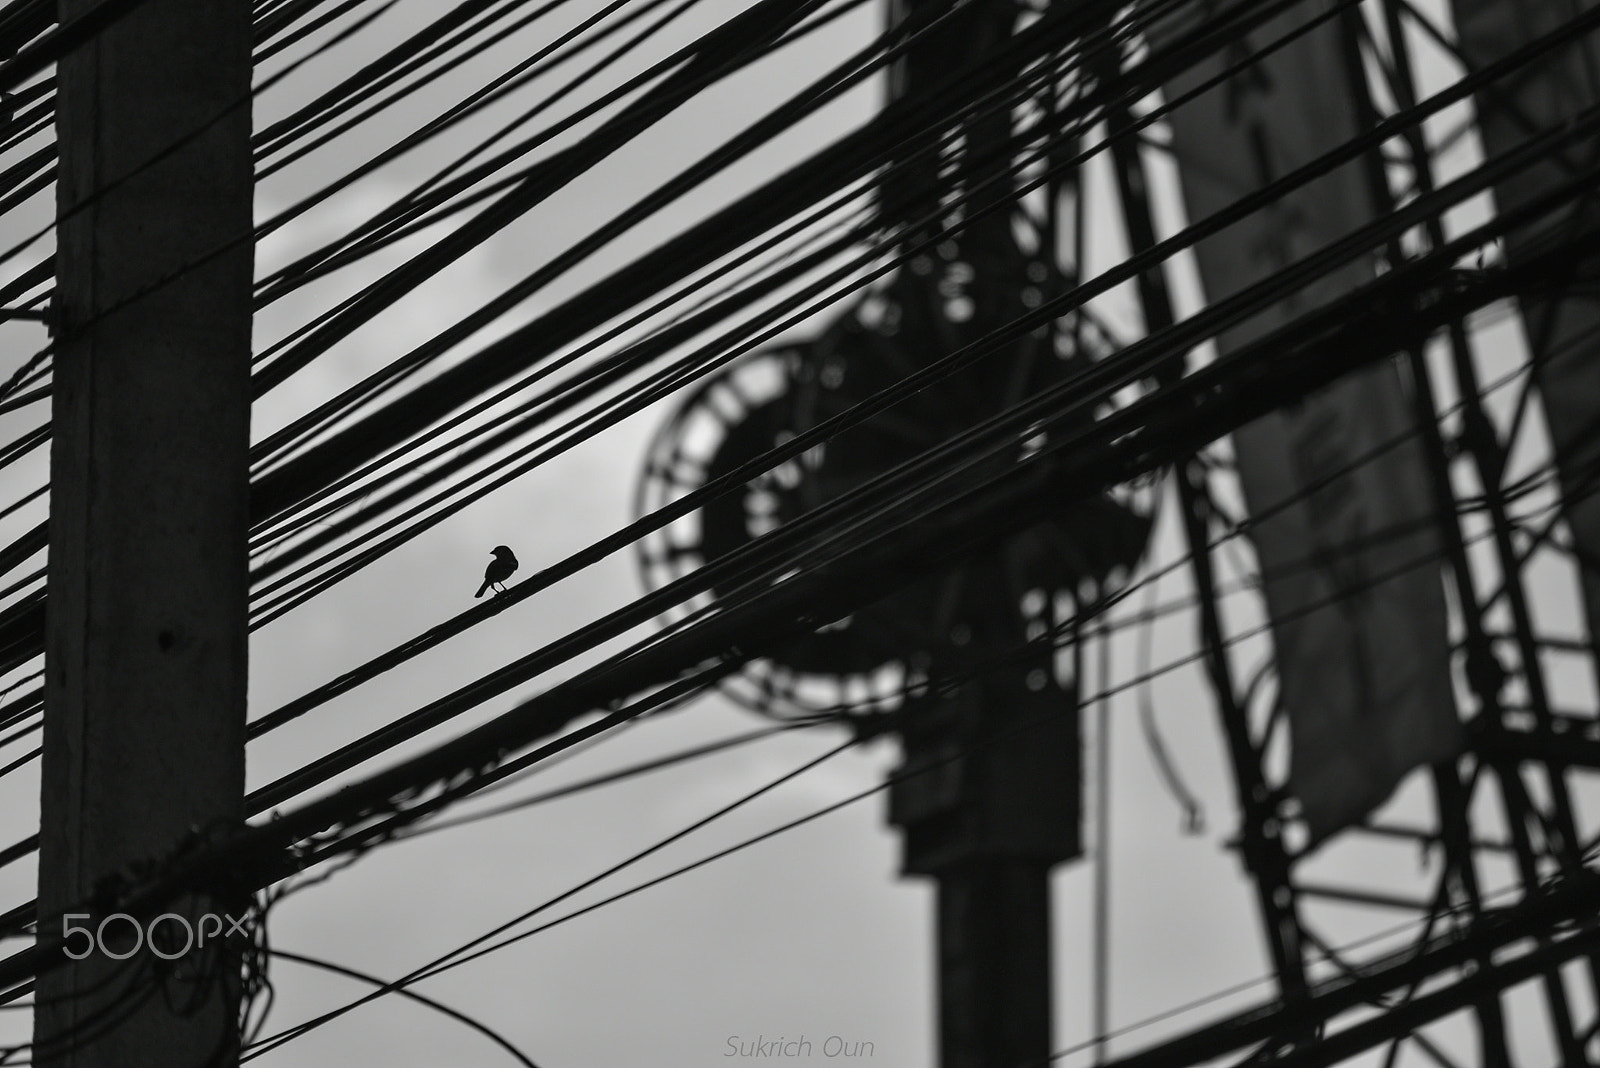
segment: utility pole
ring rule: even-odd
[[[1051,1052],[1052,989],[1050,875],[1054,866],[1079,854],[1079,739],[1074,697],[1051,680],[1035,691],[1024,680],[1050,670],[1043,655],[1030,664],[964,688],[959,694],[908,710],[903,741],[905,775],[890,788],[890,820],[903,831],[902,872],[934,878],[940,1068],[1008,1068],[1048,1062]],[[998,647],[997,636],[988,635],[985,646]]]
[[[252,247],[250,127],[251,5],[243,0],[147,0],[59,63],[59,170],[50,534],[39,910],[41,936],[78,928],[67,947],[78,959],[40,976],[33,1062],[59,1068],[228,1065],[237,1062],[240,936],[211,931],[203,916],[240,915],[240,904],[220,889],[173,904],[170,917],[67,916],[131,867],[169,857],[189,835],[210,833],[239,819],[243,789],[246,638],[249,377]],[[95,8],[99,0],[59,0],[59,20],[64,26]],[[164,960],[185,945],[185,926],[210,934],[206,948]]]
[[[1081,854],[1081,745],[1075,679],[1065,688],[1056,678],[1053,648],[1048,645],[996,670],[993,661],[1026,644],[1029,634],[1001,562],[978,561],[957,592],[959,623],[936,641],[934,659],[951,677],[969,676],[954,692],[932,695],[902,710],[903,776],[891,787],[889,820],[903,832],[902,872],[934,879],[940,1068],[1012,1068],[1048,1062],[1052,1051],[1051,869]],[[908,361],[943,353],[937,338],[980,336],[1024,311],[1018,299],[1029,278],[1025,255],[1012,235],[1012,213],[1004,210],[968,220],[962,231],[910,268],[907,285],[924,287],[925,299],[910,298],[899,335]],[[913,96],[1007,42],[1016,21],[1017,7],[1003,3],[975,3],[951,15],[912,45],[891,76],[891,97]],[[1010,110],[1000,107],[960,121],[960,145],[907,167],[884,191],[886,213],[918,218],[958,195],[973,177],[959,172],[992,154],[1006,154],[1014,139]],[[948,384],[948,398],[987,396],[1031,357],[1019,349],[990,357],[976,373],[988,381]],[[924,0],[890,0],[890,23],[903,26],[946,8]],[[952,315],[951,294],[970,293],[970,312]],[[982,204],[979,198],[945,213],[947,219]],[[958,178],[940,179],[941,164],[952,166]]]
[[[1042,149],[1058,165],[1073,153],[1040,145],[1038,117],[1056,114],[1058,91],[1050,74],[1022,57],[1016,34],[1036,32],[1023,5],[1006,0],[889,0],[889,35],[906,45],[890,69],[888,95],[908,121],[884,146],[892,155],[876,187],[882,232],[904,255],[896,270],[839,313],[811,340],[786,343],[723,369],[689,392],[649,449],[642,500],[662,505],[900,383],[911,372],[959,351],[973,354],[887,412],[842,429],[793,464],[700,508],[697,529],[662,533],[641,552],[647,581],[656,586],[759,540],[760,534],[977,428],[1088,369],[1092,318],[1080,312],[1024,333],[1006,329],[1072,284],[1059,261],[1060,206],[1077,183],[1070,167],[1054,167],[1042,195],[1020,204],[1016,170]],[[1082,853],[1082,764],[1077,667],[1067,672],[1056,639],[1134,570],[1148,545],[1152,521],[1140,506],[1111,494],[1055,500],[1040,478],[1034,521],[910,581],[749,665],[734,699],[775,718],[843,711],[863,732],[895,731],[904,759],[888,793],[888,820],[903,834],[902,873],[934,882],[940,1068],[1017,1068],[1045,1063],[1052,1054],[1051,872]],[[1033,452],[1076,431],[1066,420],[1051,420],[950,467],[940,488],[953,496],[1014,474]],[[1068,41],[1070,4],[1062,4],[1038,37]]]

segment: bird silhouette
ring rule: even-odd
[[[485,592],[494,589],[497,594],[505,589],[504,582],[517,570],[518,562],[511,550],[505,545],[495,547],[492,551],[492,558],[485,570],[483,583],[475,594],[475,598],[481,598]]]

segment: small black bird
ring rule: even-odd
[[[494,588],[496,593],[504,591],[504,582],[517,570],[518,562],[510,549],[504,545],[495,547],[492,551],[493,558],[486,567],[483,583],[475,595],[475,598],[481,598],[487,590]]]

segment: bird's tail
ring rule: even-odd
[[[475,598],[481,598],[490,586],[490,581],[486,579],[475,594]]]

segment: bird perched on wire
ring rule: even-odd
[[[485,592],[494,589],[496,593],[503,591],[505,581],[517,570],[518,562],[511,550],[507,546],[501,545],[492,549],[492,558],[485,570],[483,582],[474,597],[481,598]]]

